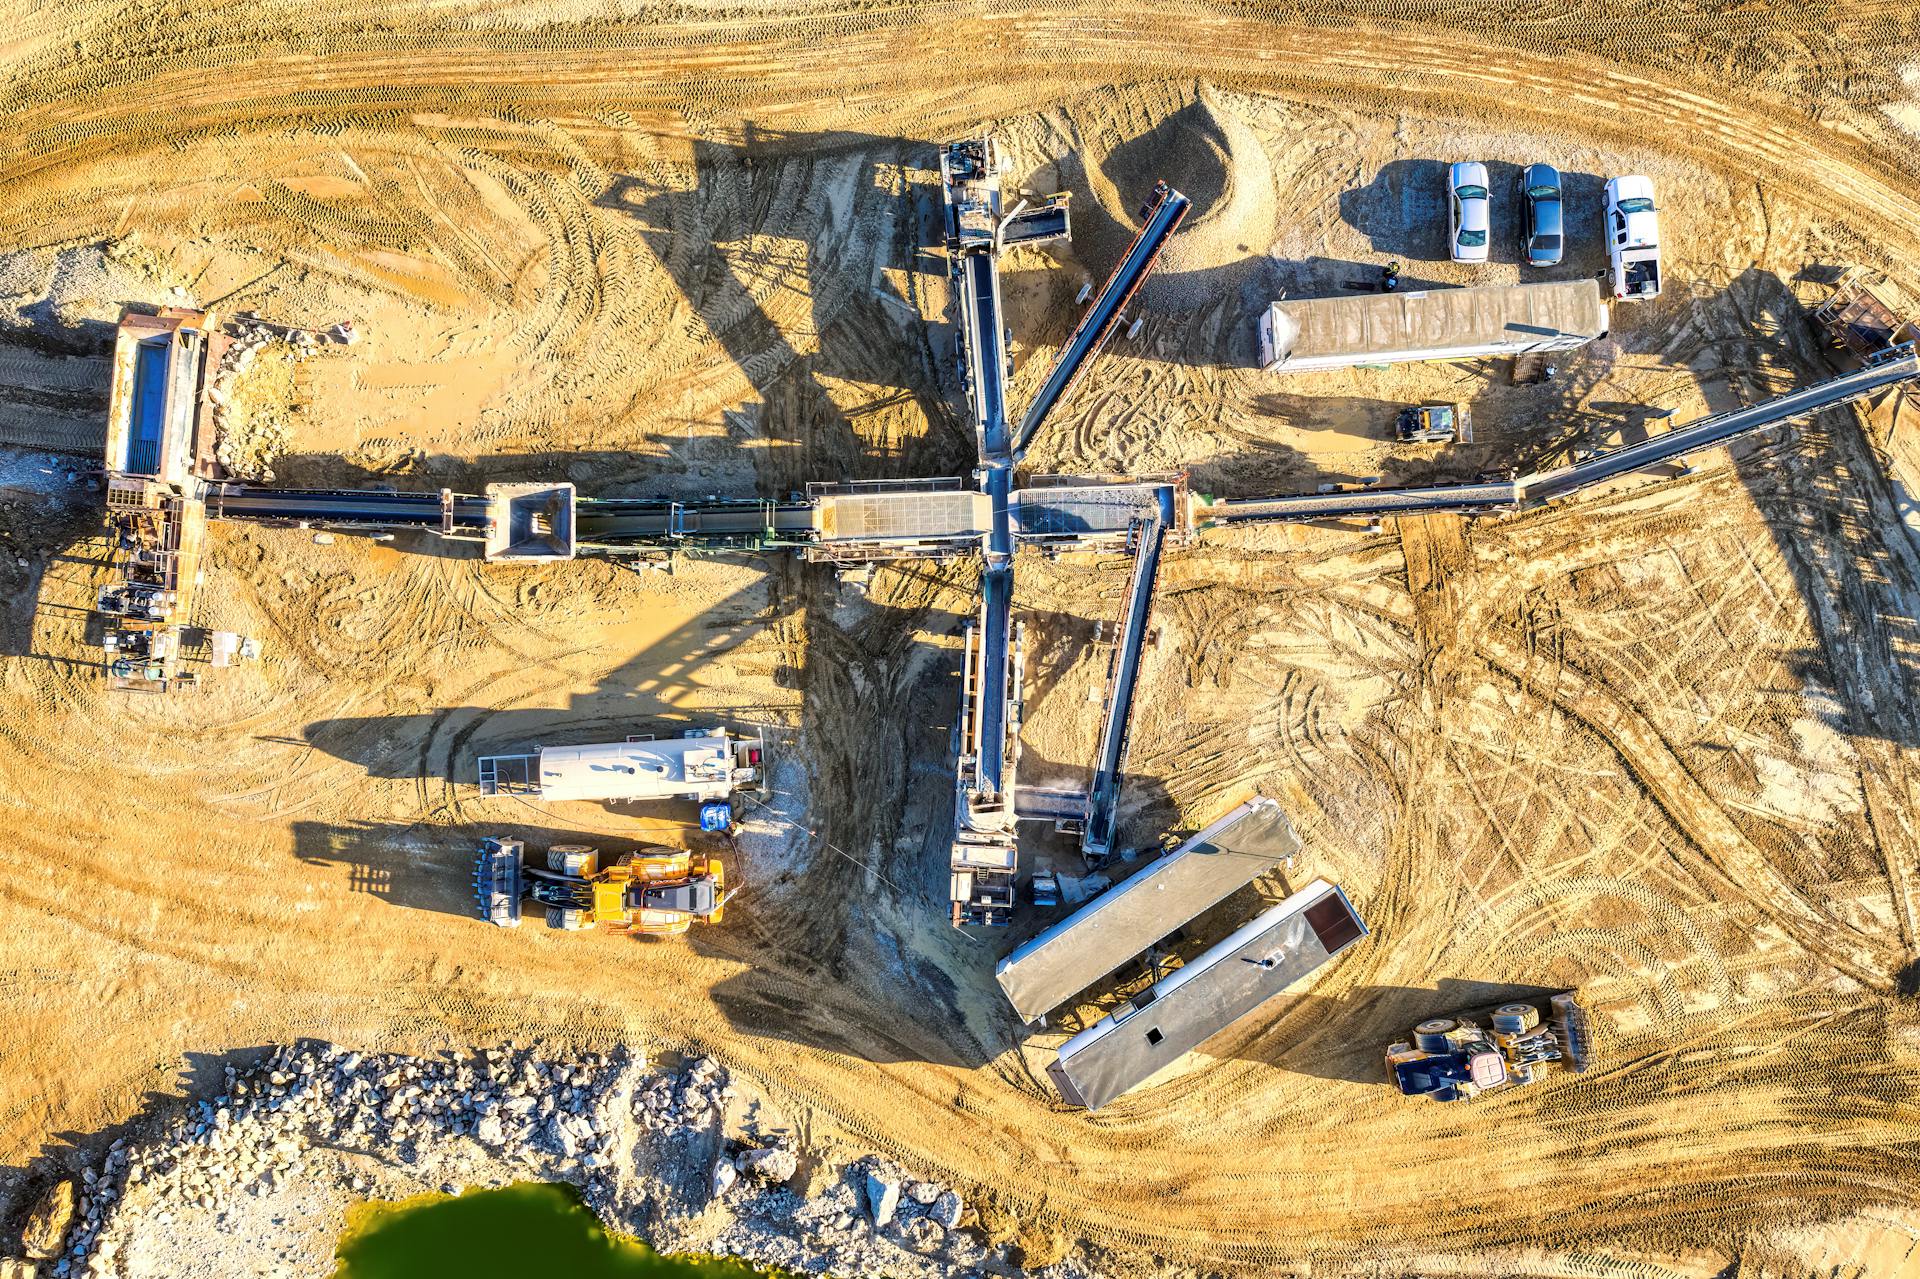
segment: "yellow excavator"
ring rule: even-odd
[[[728,897],[723,864],[716,858],[686,850],[650,849],[605,858],[598,849],[584,845],[555,845],[547,850],[545,868],[528,865],[523,840],[492,837],[482,842],[476,862],[474,885],[480,918],[503,927],[518,927],[524,900],[544,907],[548,927],[571,931],[597,928],[665,938],[685,933],[697,921],[719,923]]]

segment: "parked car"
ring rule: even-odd
[[[1490,196],[1486,166],[1479,162],[1458,162],[1451,166],[1449,174],[1450,253],[1453,260],[1463,262],[1483,262],[1487,260],[1490,224]]]
[[[1613,296],[1618,300],[1645,301],[1660,295],[1660,257],[1657,213],[1652,183],[1646,176],[1633,175],[1614,178],[1606,184],[1605,197],[1610,275]]]
[[[1522,240],[1523,259],[1528,266],[1544,267],[1560,264],[1563,253],[1563,222],[1561,176],[1553,166],[1541,162],[1527,166],[1521,173],[1520,182],[1523,210]]]

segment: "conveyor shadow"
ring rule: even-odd
[[[632,218],[704,327],[762,396],[749,438],[761,486],[784,491],[815,481],[957,473],[967,466],[973,440],[946,403],[949,332],[920,318],[944,309],[927,301],[945,295],[939,186],[913,180],[932,160],[930,143],[855,133],[789,133],[750,124],[737,142],[693,141],[684,183],[674,164],[655,174],[616,174],[595,204]],[[768,308],[798,292],[808,299],[811,316],[803,349],[788,307]],[[864,404],[842,403],[851,386],[866,388]]]
[[[1854,408],[1843,407],[1794,426],[1790,448],[1753,451],[1736,467],[1780,553],[1790,565],[1818,645],[1791,658],[1808,712],[1848,739],[1881,741],[1900,747],[1920,746],[1920,710],[1910,693],[1920,685],[1920,543],[1900,517],[1900,478],[1886,469],[1891,460],[1868,434]],[[1725,284],[1719,298],[1750,337],[1747,351],[1729,354],[1729,376],[1745,384],[1748,403],[1771,393],[1754,383],[1754,372],[1775,372],[1771,382],[1801,385],[1833,376],[1838,367],[1825,359],[1810,316],[1789,287],[1775,274],[1748,267]],[[1894,414],[1913,390],[1897,388],[1857,407],[1869,413]],[[1867,768],[1862,780],[1877,783],[1877,769]]]

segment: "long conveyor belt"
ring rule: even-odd
[[[448,491],[402,493],[381,491],[278,489],[246,484],[225,484],[210,491],[207,501],[207,515],[214,519],[296,523],[337,527],[428,530],[477,534],[486,528],[488,503],[484,497],[455,494]]]
[[[1090,861],[1103,862],[1112,853],[1118,802],[1135,686],[1138,678],[1167,524],[1173,513],[1169,508],[1158,518],[1145,521],[1139,528],[1134,571],[1131,577],[1107,691],[1102,733],[1088,796],[1087,816],[1082,839],[1082,852]]]
[[[1858,370],[1742,408],[1710,416],[1684,427],[1565,466],[1501,482],[1349,490],[1342,492],[1203,501],[1199,526],[1338,519],[1449,512],[1481,513],[1516,510],[1565,496],[1628,473],[1726,443],[1741,436],[1828,409],[1920,377],[1920,352],[1909,344],[1888,350]]]
[[[1013,456],[1020,458],[1054,407],[1065,397],[1110,336],[1170,236],[1190,208],[1190,198],[1162,182],[1155,189],[1143,227],[1074,330],[1024,416],[1013,439]]]
[[[582,551],[659,547],[753,548],[800,544],[813,539],[815,504],[803,501],[780,503],[750,499],[715,499],[687,504],[666,499],[580,499],[575,506],[575,524]]]

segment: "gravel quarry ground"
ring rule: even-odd
[[[818,1205],[840,1274],[1046,1267],[1107,1274],[1880,1276],[1914,1273],[1920,1184],[1920,550],[1902,523],[1914,411],[1893,399],[1831,414],[1601,493],[1511,519],[1209,532],[1168,559],[1140,691],[1123,840],[1194,830],[1255,790],[1279,798],[1306,844],[1297,872],[1337,879],[1374,936],[1202,1059],[1091,1116],[1059,1104],[1043,1073],[1064,1027],[1027,1036],[990,974],[1006,942],[945,927],[959,638],[979,570],[966,562],[881,567],[864,593],[781,557],[681,560],[670,574],[595,562],[494,566],[404,537],[391,543],[217,524],[194,622],[262,639],[259,661],[176,698],[107,695],[85,612],[105,578],[87,457],[98,456],[108,340],[123,302],[211,305],[305,328],[351,320],[362,339],[292,365],[283,404],[257,406],[289,438],[275,480],[467,491],[490,480],[565,478],[591,494],[784,494],[812,480],[960,475],[971,465],[938,243],[935,143],[992,129],[1027,187],[1073,191],[1074,241],[1005,269],[1023,403],[1157,176],[1196,201],[1149,283],[1138,337],[1116,341],[1034,446],[1036,471],[1146,473],[1186,468],[1196,490],[1231,495],[1311,491],[1318,483],[1458,478],[1632,438],[1828,375],[1804,313],[1844,267],[1867,266],[1920,295],[1920,24],[1909,7],[1824,5],[48,3],[14,13],[0,42],[0,1202],[10,1234],[60,1177],[99,1176],[113,1141],[176,1157],[197,1108],[279,1045],[336,1044],[341,1054],[456,1054],[536,1044],[540,1061],[710,1061],[790,1129],[797,1203]],[[1496,209],[1494,262],[1469,272],[1444,253],[1444,165],[1552,160],[1568,176],[1569,259],[1554,278],[1600,268],[1599,191],[1606,176],[1645,173],[1657,184],[1665,236],[1666,293],[1565,362],[1557,379],[1515,386],[1501,361],[1279,378],[1253,370],[1253,319],[1272,297],[1332,294],[1402,261],[1405,287],[1517,280],[1511,207]],[[482,801],[478,754],[717,720],[768,727],[775,785],[730,847],[727,920],[675,942],[493,929],[468,917],[468,863],[482,835],[603,844],[695,841],[684,812]],[[1598,1066],[1470,1106],[1413,1105],[1382,1082],[1380,1053],[1414,1021],[1507,985],[1581,986],[1595,1006]],[[1096,737],[1119,557],[1021,558],[1015,602],[1030,634],[1023,781],[1081,778]],[[384,1138],[310,1139],[265,1250],[201,1272],[326,1274],[330,1222],[354,1195],[489,1183],[522,1166],[432,1128],[418,1177]],[[772,1248],[821,1233],[765,1208],[756,1183],[710,1215],[683,1175],[684,1209],[621,1218],[667,1247]],[[925,1241],[875,1229],[851,1197],[864,1159],[952,1191],[973,1215]],[[1476,440],[1444,451],[1392,443],[1395,409],[1426,398],[1470,400]],[[607,1176],[647,1179],[673,1135],[623,1127]],[[257,1214],[261,1196],[213,1186],[164,1212]],[[175,1237],[128,1221],[107,1274]]]

